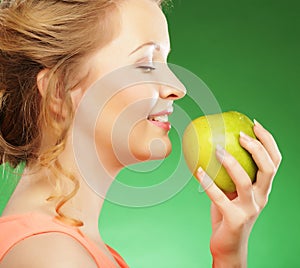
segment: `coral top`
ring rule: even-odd
[[[69,226],[50,216],[42,214],[32,213],[29,214],[8,216],[0,217],[0,263],[8,251],[15,245],[25,239],[36,235],[54,232],[62,233],[70,236],[76,240],[87,250],[94,260],[98,267],[105,268],[115,268],[115,266],[107,256],[87,237],[76,227]],[[121,268],[129,268],[129,267],[117,252],[108,246],[107,247]]]

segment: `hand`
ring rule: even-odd
[[[223,149],[219,147],[216,151],[217,157],[229,174],[236,186],[237,192],[230,195],[227,195],[220,190],[203,170],[199,168],[197,176],[199,180],[212,202],[211,208],[212,232],[210,247],[213,258],[213,267],[247,267],[248,239],[253,226],[262,209],[266,206],[271,189],[273,180],[281,161],[281,155],[274,139],[270,133],[255,121],[254,132],[259,140],[240,134],[240,145],[250,152],[258,168],[256,181],[253,185],[248,175],[235,158]]]

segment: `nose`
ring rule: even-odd
[[[173,100],[177,100],[183,98],[186,94],[186,89],[183,85],[179,88],[172,87],[163,85],[160,86],[159,94],[160,98],[164,99]]]
[[[160,73],[162,76],[160,81],[165,81],[159,85],[159,95],[161,99],[176,100],[183,98],[186,94],[186,89],[185,87],[177,76],[170,68],[167,64],[160,66],[162,69]]]

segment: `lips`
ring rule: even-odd
[[[167,109],[169,110],[165,110],[158,113],[149,115],[147,119],[153,124],[156,126],[168,131],[171,129],[171,125],[169,121],[168,116],[169,115],[173,112],[173,109]]]

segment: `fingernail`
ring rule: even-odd
[[[251,141],[251,137],[244,133],[245,132],[240,131],[240,137],[246,141],[248,142]]]
[[[262,126],[255,118],[253,121],[255,126],[262,127]]]
[[[216,155],[220,161],[224,161],[223,160],[225,156],[225,150],[221,145],[217,144],[216,147]]]
[[[202,187],[203,187],[204,190],[208,188],[211,185],[213,181],[211,179],[200,166],[197,171],[198,175],[199,182],[200,182]]]
[[[198,176],[201,178],[203,177],[205,173],[203,169],[200,167],[199,167],[197,171]]]

